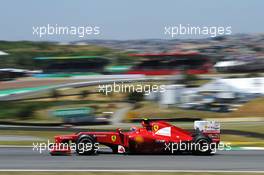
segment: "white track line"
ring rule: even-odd
[[[139,170],[127,169],[122,170],[118,169],[103,169],[105,170],[99,169],[76,169],[78,170],[70,169],[53,169],[55,170],[49,169],[8,169],[0,169],[1,172],[42,172],[149,172],[168,173],[186,172],[191,173],[229,173],[264,173],[264,171],[251,170],[253,171],[248,170],[242,171],[244,170]]]
[[[33,146],[29,146],[28,144],[28,146],[16,145],[0,145],[0,148],[33,148]]]
[[[264,147],[241,147],[242,150],[264,150]]]

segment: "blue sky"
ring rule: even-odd
[[[54,24],[70,26],[96,25],[101,27],[101,35],[92,37],[94,39],[133,39],[156,38],[164,38],[164,26],[168,25],[189,24],[193,26],[232,26],[232,33],[259,33],[264,31],[264,24],[263,20],[264,14],[264,0],[220,0],[166,0],[24,0],[1,0],[0,7],[0,22],[1,26],[0,33],[0,40],[41,40],[32,34],[32,26],[40,26],[50,24]],[[54,36],[50,38],[43,38],[43,40],[52,40],[63,41],[78,40],[78,37],[60,36]]]

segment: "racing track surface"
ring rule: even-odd
[[[215,155],[211,156],[175,155],[124,155],[102,154],[91,156],[79,156],[75,155],[69,156],[50,156],[47,151],[39,155],[39,152],[33,152],[31,148],[6,148],[0,147],[0,170],[7,169],[19,169],[30,170],[34,169],[49,170],[185,170],[222,171],[264,171],[264,151],[225,151],[219,152]]]

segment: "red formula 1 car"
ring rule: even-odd
[[[194,132],[190,132],[185,130],[163,121],[158,121],[142,120],[142,128],[133,127],[127,132],[122,132],[119,128],[114,132],[80,132],[75,134],[55,136],[55,143],[50,145],[50,154],[53,155],[70,154],[74,152],[80,155],[92,155],[96,153],[99,148],[99,145],[105,145],[111,148],[114,153],[143,154],[155,154],[168,153],[189,152],[195,154],[203,154],[210,155],[220,142],[220,125],[218,122],[210,121],[195,121],[194,126]]]

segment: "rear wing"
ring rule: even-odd
[[[215,121],[195,121],[194,124],[194,129],[199,131],[205,134],[220,134],[220,123]]]

